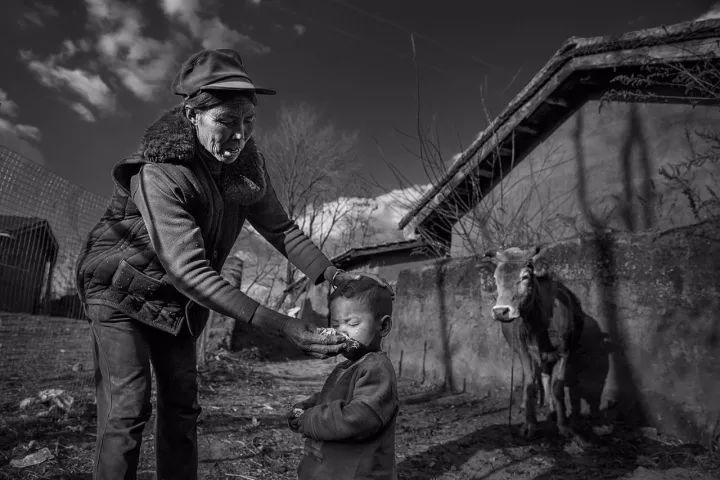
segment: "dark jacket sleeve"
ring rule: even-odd
[[[294,404],[293,407],[296,408],[300,408],[307,409],[312,407],[316,405],[318,401],[319,395],[319,393],[314,393],[314,394],[307,398],[301,401]]]
[[[397,410],[398,404],[395,387],[394,372],[377,364],[369,368],[365,368],[359,372],[354,386],[351,401],[335,400],[317,405],[305,411],[299,418],[299,431],[310,438],[323,441],[358,440],[369,438],[381,430],[391,421]]]
[[[332,265],[330,261],[320,250],[299,228],[294,222],[290,220],[284,208],[279,200],[267,174],[266,179],[267,188],[266,193],[260,201],[250,207],[247,218],[251,225],[271,244],[295,266],[317,285],[323,280],[323,274],[327,268]]]
[[[181,190],[175,186],[161,166],[148,163],[131,180],[131,195],[142,216],[148,232],[151,244],[157,255],[171,282],[178,290],[196,303],[225,315],[249,322],[257,308],[258,303],[233,286],[215,270],[211,267],[206,255],[204,241],[198,225],[186,206],[186,201]]]

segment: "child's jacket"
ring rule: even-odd
[[[397,478],[395,460],[395,421],[399,405],[395,373],[390,361],[384,352],[371,352],[355,362],[345,361],[335,368],[326,381],[321,392],[315,396],[315,406],[308,409],[297,419],[298,431],[306,436],[305,454],[298,468],[299,480],[347,480],[354,479],[393,480]]]

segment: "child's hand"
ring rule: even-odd
[[[298,430],[300,425],[299,418],[304,412],[304,409],[300,408],[294,408],[288,413],[287,418],[289,427],[294,431]]]

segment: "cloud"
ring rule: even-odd
[[[81,103],[77,102],[70,103],[70,107],[84,119],[89,122],[95,122],[96,118],[90,109]]]
[[[105,66],[118,77],[123,86],[141,99],[150,100],[155,96],[158,90],[167,86],[167,79],[177,62],[178,44],[183,44],[183,39],[177,36],[171,40],[161,41],[144,35],[143,30],[145,26],[141,12],[135,7],[113,0],[86,0],[91,26],[98,32],[97,49]]]
[[[40,132],[38,128],[34,126],[22,124],[15,124],[4,118],[0,117],[0,129],[7,134],[11,134],[21,139],[36,141],[40,139]]]
[[[298,36],[300,36],[304,35],[307,30],[307,27],[304,25],[300,24],[296,24],[292,26]]]
[[[171,77],[179,63],[179,55],[193,44],[187,33],[178,32],[177,25],[171,25],[169,37],[157,38],[148,35],[146,15],[137,4],[122,0],[84,0],[88,19],[88,33],[85,38],[64,40],[57,52],[46,57],[24,50],[19,55],[28,68],[42,84],[69,96],[66,103],[86,121],[94,121],[98,115],[114,112],[117,105],[116,90],[121,86],[142,100],[151,101],[157,98],[158,91],[168,87]],[[234,47],[246,53],[261,54],[269,52],[268,47],[231,28],[217,17],[201,15],[208,8],[198,0],[161,0],[162,10],[170,20],[185,26],[193,38],[205,48]],[[51,10],[42,15],[52,15]]]
[[[17,133],[13,128],[7,129],[7,123],[0,117],[0,148],[6,148],[34,162],[42,165],[46,164],[44,156],[35,145],[17,135]]]
[[[82,39],[75,41],[68,39],[63,41],[61,50],[57,57],[64,60],[69,59],[80,53],[85,53],[91,51],[91,46],[89,40],[85,39]]]
[[[244,53],[260,55],[270,53],[270,48],[254,40],[250,37],[234,30],[225,25],[219,18],[213,18],[208,20],[202,20],[197,28],[195,33],[197,37],[202,39],[202,46],[207,49],[220,48],[235,48]]]
[[[183,45],[183,38],[175,34],[172,39],[161,41],[144,35],[145,21],[141,11],[136,7],[117,0],[85,0],[88,16],[88,25],[91,33],[90,37],[73,40],[68,39],[63,42],[59,51],[43,61],[28,51],[21,52],[21,57],[43,85],[65,92],[70,90],[77,98],[67,102],[85,121],[94,122],[98,113],[102,114],[114,112],[116,108],[116,94],[97,71],[102,69],[104,76],[117,81],[114,85],[120,84],[136,96],[144,100],[153,100],[159,89],[167,87],[169,73],[175,69],[178,47]],[[94,71],[87,70],[83,65],[92,65]],[[82,68],[69,66],[81,64]],[[95,53],[99,54],[97,58],[91,57]]]
[[[316,223],[313,228],[316,238],[322,238],[326,236],[333,217],[333,212],[343,211],[345,223],[339,229],[337,223],[327,239],[331,245],[341,243],[343,248],[359,246],[358,239],[348,238],[348,231],[358,229],[358,225],[370,225],[369,237],[362,239],[362,245],[368,245],[403,240],[403,232],[397,228],[400,220],[430,187],[430,183],[425,185],[415,185],[402,189],[396,189],[372,198],[352,197],[341,197],[335,200],[324,204],[321,213],[315,213]],[[309,222],[309,217],[305,219],[300,218],[297,224],[307,226]]]
[[[720,18],[720,2],[716,2],[711,6],[709,10],[694,20],[698,21]]]
[[[36,127],[31,125],[21,124],[17,124],[15,127],[21,137],[23,137],[37,141],[39,141],[41,138],[40,130]]]
[[[50,3],[36,2],[35,5],[40,14],[46,17],[58,17],[60,13],[56,7]]]
[[[17,103],[10,99],[5,91],[0,88],[0,145],[16,152],[38,163],[43,164],[45,163],[43,155],[33,143],[40,140],[41,136],[40,131],[37,127],[31,125],[15,123],[12,119],[17,118],[19,109]]]
[[[116,101],[114,93],[100,76],[80,68],[67,68],[58,64],[63,55],[51,56],[44,60],[38,60],[30,51],[21,51],[20,56],[30,70],[43,85],[62,91],[70,91],[87,103],[104,113],[109,113],[115,110]]]
[[[7,93],[2,89],[0,89],[0,114],[9,117],[13,117],[13,118],[17,116],[18,105],[8,97]]]
[[[270,48],[246,35],[234,30],[224,23],[218,17],[204,18],[199,15],[202,6],[199,0],[162,0],[162,9],[168,17],[176,20],[185,25],[196,39],[201,41],[203,48],[235,48],[244,53],[262,55],[270,52]]]
[[[44,27],[45,23],[38,12],[31,11],[29,12],[24,12],[22,17],[17,21],[22,28],[26,28],[32,25],[39,27]]]
[[[30,9],[26,10],[20,18],[19,17],[18,24],[23,28],[27,28],[32,26],[37,27],[44,27],[46,23],[45,20],[51,17],[56,17],[59,15],[59,11],[53,5],[40,2],[36,2]]]

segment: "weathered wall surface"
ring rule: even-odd
[[[659,169],[681,166],[692,159],[701,162],[684,177],[698,195],[698,205],[713,198],[707,187],[715,189],[720,181],[720,161],[701,161],[712,148],[703,134],[720,132],[720,110],[715,106],[702,106],[590,101],[572,115],[523,159],[504,178],[501,184],[486,194],[474,210],[463,218],[455,227],[452,240],[452,256],[480,254],[499,245],[527,244],[540,241],[555,241],[589,231],[591,221],[622,231],[635,232],[656,228],[663,229],[691,224],[707,217],[703,206],[695,216],[686,195],[660,175]]]
[[[689,439],[706,441],[720,433],[720,225],[706,222],[661,233],[589,237],[548,246],[547,257],[557,275],[581,299],[587,318],[577,367],[580,383],[578,391],[587,402],[605,405],[611,400],[624,408],[638,407],[649,424]],[[449,382],[456,388],[480,392],[499,386],[508,387],[511,358],[498,324],[491,321],[489,313],[494,300],[493,268],[485,258],[467,257],[437,262],[431,266],[403,271],[399,277],[394,328],[385,345],[396,368],[405,376],[429,382]]]

